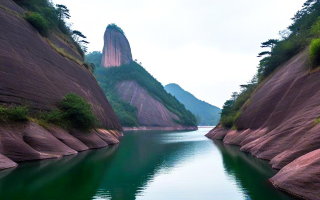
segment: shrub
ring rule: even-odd
[[[54,109],[49,112],[41,113],[40,117],[39,118],[45,123],[50,123],[58,125],[64,127],[62,126],[66,126],[66,121],[64,119],[64,115],[62,111],[58,109]]]
[[[320,123],[320,118],[319,118],[314,121],[314,125],[316,125]]]
[[[26,20],[38,30],[40,34],[45,35],[47,34],[49,27],[47,20],[42,17],[39,13],[35,12],[28,12],[25,17]]]
[[[315,67],[319,65],[320,59],[320,39],[315,39],[313,40],[312,41],[310,46],[309,53],[310,59],[313,65],[313,67]]]
[[[91,109],[91,105],[84,100],[84,99],[77,95],[73,93],[71,93],[66,95],[61,103],[60,107],[63,112],[64,118],[66,120],[70,123],[71,126],[75,128],[88,130],[89,129],[94,128],[98,121]]]
[[[26,106],[22,107],[23,106],[10,107],[6,108],[1,106],[0,109],[0,122],[8,123],[9,122],[21,122],[28,121],[28,109]]]
[[[234,117],[232,116],[226,116],[228,117],[221,118],[221,122],[223,127],[230,128],[234,126]]]

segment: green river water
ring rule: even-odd
[[[239,151],[239,147],[225,145],[221,142],[209,140],[204,135],[211,129],[207,128],[201,128],[197,131],[185,132],[143,131],[126,132],[119,145],[96,150],[85,151],[74,156],[69,156],[57,159],[20,163],[18,168],[0,171],[0,199],[7,200],[17,199],[22,200],[48,200],[52,199],[63,200],[99,199],[114,200],[239,200],[288,200],[293,198],[275,189],[268,180],[277,172],[272,170],[266,161],[259,160],[249,154]]]

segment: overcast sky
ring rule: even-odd
[[[130,43],[133,57],[142,63],[143,67],[165,86],[169,83],[176,83],[200,99],[217,106],[221,107],[234,91],[239,91],[239,85],[248,82],[255,73],[259,60],[256,56],[261,50],[260,43],[272,38],[278,38],[278,32],[289,26],[294,15],[301,7],[306,0],[183,0],[89,0],[56,0],[52,2],[66,5],[70,9],[72,29],[81,31],[87,38],[90,43],[88,51],[102,51],[103,45],[103,36],[107,25],[114,22],[123,29]]]

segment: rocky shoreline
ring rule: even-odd
[[[73,130],[67,131],[61,128],[55,126],[45,129],[39,125],[33,122],[29,122],[24,124],[8,125],[0,127],[1,136],[0,139],[1,146],[0,147],[0,170],[16,167],[18,165],[17,162],[48,159],[77,154],[78,152],[100,148],[119,143],[119,138],[123,135],[121,131],[98,129],[85,132],[77,130]]]
[[[250,153],[258,158],[269,161],[273,168],[280,170],[278,173],[269,180],[276,188],[280,190],[302,199],[311,200],[320,200],[318,193],[318,189],[320,181],[317,175],[319,173],[319,169],[315,167],[320,165],[320,150],[317,150],[302,156],[292,162],[288,164],[283,167],[279,167],[279,165],[272,165],[272,162],[268,158],[261,156],[262,152],[259,151],[260,155],[255,151],[248,149],[248,147],[261,139],[267,133],[265,129],[259,129],[255,130],[249,129],[240,131],[227,129],[216,127],[206,134],[206,137],[213,140],[222,140],[224,144],[231,145],[236,145],[241,147],[240,149],[241,151]],[[265,151],[268,151],[266,148]]]

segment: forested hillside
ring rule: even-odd
[[[258,85],[264,82],[280,67],[291,58],[300,52],[307,48],[308,50],[309,58],[308,67],[311,74],[319,66],[320,62],[320,1],[316,0],[307,0],[304,4],[302,9],[298,11],[292,19],[292,24],[285,29],[279,32],[279,38],[275,39],[270,39],[265,42],[261,43],[261,46],[264,50],[257,56],[262,58],[260,61],[257,72],[253,79],[246,84],[240,86],[242,91],[239,93],[234,92],[229,100],[226,101],[223,107],[221,115],[221,125],[225,127],[233,127],[236,129],[235,123],[242,113],[241,108],[250,102],[250,98],[253,92],[257,89]]]
[[[217,125],[220,119],[220,115],[221,109],[206,102],[200,100],[190,93],[182,89],[179,85],[175,84],[169,84],[165,86],[165,90],[178,99],[181,103],[185,105],[186,109],[190,110],[196,117],[197,119],[197,124],[201,126],[213,126]]]
[[[177,116],[180,120],[175,122],[179,124],[187,126],[196,126],[196,119],[194,115],[189,111],[185,109],[184,105],[179,102],[176,98],[166,92],[160,82],[159,82],[145,70],[142,66],[137,63],[133,61],[129,64],[118,67],[107,68],[101,67],[96,67],[94,74],[99,83],[101,87],[104,91],[106,95],[117,115],[119,119],[123,126],[131,127],[135,126],[139,126],[137,114],[137,108],[133,107],[127,102],[122,100],[117,93],[117,84],[123,81],[128,81],[132,80],[137,82],[141,87],[147,90],[148,94],[152,96],[156,100],[163,104],[167,109]],[[94,52],[86,56],[86,61],[92,63],[99,63],[99,60],[101,60],[101,53],[97,52]]]

